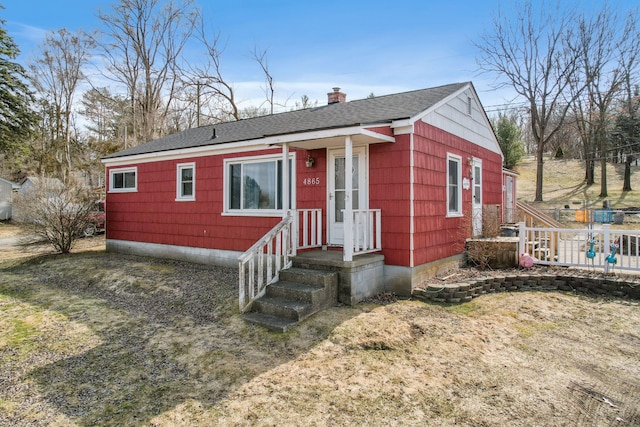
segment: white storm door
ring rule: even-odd
[[[509,176],[506,176],[506,200],[505,202],[506,206],[504,207],[505,211],[505,222],[509,223],[513,223],[513,208],[514,196],[513,187],[514,189],[513,181],[513,177]]]
[[[345,150],[329,150],[328,191],[328,240],[330,245],[343,245],[344,241],[344,222],[345,196],[346,190],[345,185],[346,181],[345,176]],[[366,167],[366,152],[365,147],[353,148],[352,183],[352,209],[366,209],[368,205],[367,200]]]
[[[479,159],[474,159],[472,168],[472,177],[473,181],[472,194],[472,217],[473,237],[482,235],[482,161]]]

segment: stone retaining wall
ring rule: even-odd
[[[614,277],[595,277],[574,275],[533,274],[506,274],[468,280],[464,282],[445,284],[430,284],[426,288],[414,290],[412,296],[418,299],[428,302],[455,303],[467,302],[483,294],[508,291],[565,291],[583,294],[600,295],[607,295],[619,298],[640,299],[640,284],[638,280]]]

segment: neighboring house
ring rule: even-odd
[[[0,178],[0,220],[4,221],[8,220],[12,218],[13,200],[13,192],[18,190],[20,187],[19,185],[5,179]]]
[[[35,188],[35,189],[47,191],[50,197],[54,197],[57,192],[65,186],[60,179],[56,178],[32,176],[29,176],[23,179],[17,191],[17,198],[25,194]],[[18,206],[14,206],[13,213],[13,219],[19,222],[26,221],[27,214],[25,212],[21,212]]]
[[[384,264],[372,292],[385,290],[407,295],[444,264],[461,262],[465,238],[481,234],[483,205],[503,205],[502,153],[473,85],[468,82],[348,102],[338,87],[328,94],[329,105],[186,130],[103,158],[106,169],[107,228],[107,250],[237,266],[239,256],[283,219],[283,207],[304,212],[320,212],[321,246],[325,249],[343,251],[343,262],[355,262],[360,252],[373,252],[384,255]],[[359,294],[348,302],[355,302],[367,295]],[[308,226],[300,225],[300,233],[307,233]]]
[[[28,176],[22,181],[21,186],[19,193],[24,193],[30,190],[31,188],[50,189],[54,191],[58,190],[64,187],[64,185],[60,179],[56,178],[42,177],[32,176]]]

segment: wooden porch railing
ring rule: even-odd
[[[278,281],[280,271],[291,266],[290,258],[296,255],[298,249],[308,249],[322,246],[322,209],[301,209],[293,211],[289,211],[286,217],[238,258],[239,268],[239,306],[242,313],[249,310],[253,302],[264,294],[268,285]],[[351,231],[353,238],[353,245],[344,247],[343,259],[348,262],[354,256],[381,250],[381,210],[377,209],[353,210],[353,225],[352,230],[345,230],[345,234]]]
[[[300,209],[294,212],[295,226],[294,228],[298,234],[296,241],[297,243],[297,249],[305,249],[318,247],[322,246],[322,209]]]
[[[381,209],[367,209],[365,210],[353,210],[353,256],[357,255],[379,251],[382,249],[381,242]]]
[[[283,220],[239,257],[239,304],[241,313],[249,310],[253,302],[264,294],[267,285],[278,280],[279,272],[290,265],[289,257],[294,255],[292,251],[295,246],[291,244],[291,231],[294,220],[293,215],[289,214]]]
[[[278,281],[280,271],[291,266],[290,258],[296,255],[298,249],[304,249],[322,246],[322,209],[303,209],[295,211],[289,211],[286,217],[239,257],[239,304],[241,312],[247,312],[254,301],[262,296],[265,292],[267,285]]]

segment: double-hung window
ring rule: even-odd
[[[283,208],[283,168],[281,156],[257,157],[225,160],[225,212],[232,213],[275,214],[280,213]],[[293,184],[291,177],[296,175],[293,170],[294,164],[290,156],[289,163],[289,208],[291,208],[293,199],[292,195],[294,191]]]
[[[462,157],[451,154],[447,154],[447,216],[458,216],[462,215],[462,190],[461,186],[462,178]]]
[[[195,163],[184,163],[177,165],[177,178],[176,201],[191,201],[195,200]]]
[[[137,167],[129,167],[131,168],[126,168],[110,169],[110,185],[109,187],[111,192],[133,192],[137,191]]]

